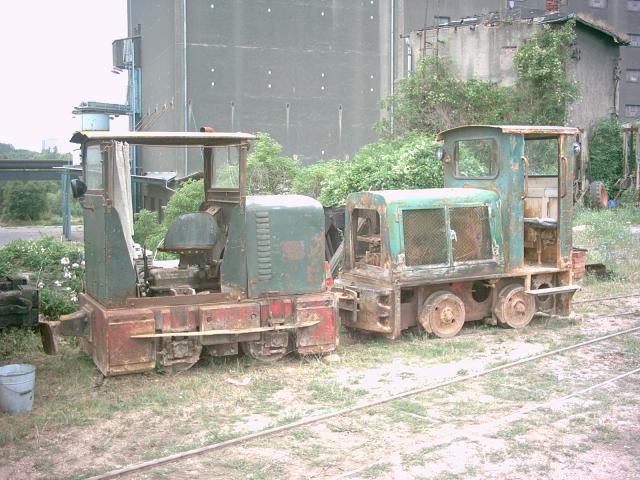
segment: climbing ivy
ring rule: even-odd
[[[572,59],[576,40],[575,21],[571,20],[559,27],[546,25],[519,47],[514,57],[514,64],[518,77],[514,98],[517,102],[514,106],[519,123],[531,124],[564,125],[568,120],[569,106],[580,97],[579,83],[569,78],[567,68]]]
[[[387,136],[401,136],[414,131],[431,133],[463,124],[566,124],[571,103],[579,98],[579,84],[568,77],[567,68],[571,60],[576,37],[574,21],[569,21],[561,26],[546,25],[519,47],[514,59],[517,81],[515,85],[506,87],[474,79],[464,81],[456,78],[451,64],[447,59],[434,56],[423,57],[412,74],[396,83],[395,93],[383,101],[383,106],[392,112],[391,117],[381,120],[376,126],[377,130]]]

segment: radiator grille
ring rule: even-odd
[[[438,264],[448,263],[447,240],[445,214],[444,209],[422,209],[418,210],[403,210],[403,222],[405,253],[405,262],[407,266]]]
[[[256,233],[257,258],[258,266],[257,264],[258,281],[267,281],[272,279],[272,268],[271,257],[272,255],[270,223],[269,212],[265,211],[255,211]]]
[[[452,249],[454,262],[492,259],[491,237],[488,210],[486,206],[479,207],[450,208],[450,223],[452,242]]]

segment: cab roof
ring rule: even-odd
[[[92,141],[116,141],[125,142],[130,144],[156,146],[229,146],[236,145],[257,138],[251,134],[238,132],[234,133],[211,132],[120,132],[122,133],[107,131],[79,131],[74,133],[70,141],[79,144]]]
[[[375,205],[380,205],[393,206],[399,208],[414,208],[427,207],[433,205],[449,205],[453,206],[468,203],[490,203],[498,200],[499,198],[496,192],[484,189],[470,188],[436,188],[432,189],[398,190],[373,191],[359,192],[350,194],[348,198],[348,203],[355,202],[357,205],[369,203]]]
[[[445,130],[438,133],[436,137],[437,141],[443,140],[444,136],[453,132],[471,128],[492,128],[498,130],[505,134],[522,134],[526,138],[541,138],[559,135],[576,135],[580,133],[580,129],[574,127],[554,126],[541,126],[519,125],[466,125]]]

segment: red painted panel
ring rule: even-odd
[[[299,353],[319,353],[334,350],[338,342],[338,324],[335,304],[332,295],[320,295],[316,296],[308,296],[298,298],[296,304],[296,322],[319,321],[318,325],[299,329],[297,333],[297,345]]]
[[[248,303],[246,304],[231,304],[212,306],[204,306],[200,307],[200,311],[202,330],[237,329],[260,327],[260,312],[257,304]]]

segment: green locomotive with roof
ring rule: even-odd
[[[468,126],[446,130],[436,137],[445,143],[437,152],[444,166],[444,189],[357,192],[349,195],[346,204],[343,269],[337,281],[340,319],[345,326],[372,331],[397,339],[404,329],[419,326],[439,337],[455,336],[466,321],[484,320],[507,327],[522,328],[530,322],[536,311],[567,315],[573,294],[579,287],[574,284],[571,259],[574,170],[580,148],[576,140],[579,130],[571,127],[524,126]]]

